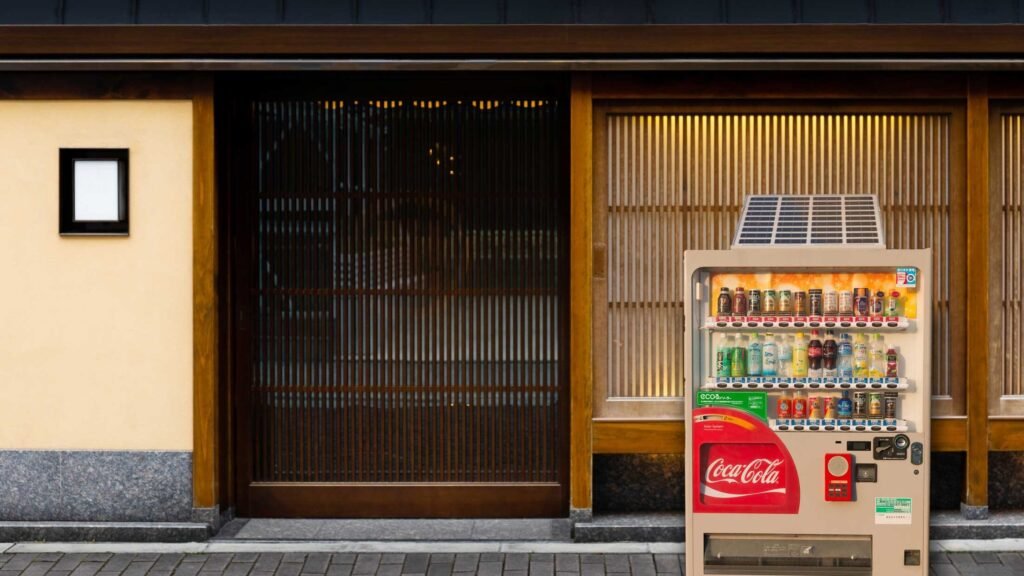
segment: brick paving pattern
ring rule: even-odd
[[[163,554],[93,554],[28,553],[24,554],[0,554],[0,576],[658,576],[681,575],[684,569],[683,556],[674,554],[437,553],[431,554],[371,553],[265,553]],[[993,576],[1024,575],[1024,555],[1017,553],[976,552],[972,553],[932,553],[930,573],[939,576]]]

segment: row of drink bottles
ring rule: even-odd
[[[857,391],[852,394],[848,391],[844,391],[840,397],[826,396],[807,396],[800,392],[780,395],[776,400],[776,418],[781,419],[841,420],[858,419],[874,419],[896,420],[899,393],[893,391],[881,392],[871,392]]]
[[[895,347],[886,346],[881,334],[871,334],[870,342],[864,333],[853,335],[843,332],[837,341],[834,330],[827,330],[823,339],[818,330],[813,330],[808,340],[803,333],[779,337],[768,332],[763,338],[760,334],[744,335],[737,341],[736,335],[727,335],[721,342],[716,352],[716,377],[774,376],[802,378],[811,377],[898,378],[898,357]]]

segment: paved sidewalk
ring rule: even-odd
[[[164,554],[58,553],[57,552],[0,554],[0,576],[350,576],[393,576],[412,575],[435,576],[667,576],[683,574],[683,556],[678,554],[587,554],[565,553],[330,553],[262,552],[195,554],[172,553]],[[1024,556],[1016,552],[932,552],[931,573],[939,576],[970,575],[999,576],[1024,574]]]

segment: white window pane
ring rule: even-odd
[[[74,168],[74,220],[79,221],[117,221],[119,217],[118,170],[118,162],[114,160],[76,160]]]

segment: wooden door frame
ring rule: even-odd
[[[509,502],[515,502],[515,517],[559,517],[568,515],[572,475],[570,471],[570,334],[569,282],[561,281],[557,324],[565,328],[559,344],[559,389],[556,416],[560,433],[556,447],[559,482],[477,483],[309,483],[251,482],[251,449],[253,445],[247,417],[252,404],[246,386],[249,362],[239,341],[244,341],[249,325],[239,312],[245,307],[248,294],[246,255],[249,233],[245,219],[238,216],[241,201],[233,196],[233,190],[249,188],[249,173],[228,152],[245,139],[242,117],[236,114],[238,101],[269,95],[280,97],[307,96],[306,89],[321,98],[355,86],[356,91],[380,90],[389,97],[398,98],[421,86],[427,90],[441,86],[443,90],[471,89],[496,96],[511,87],[520,86],[527,97],[561,91],[565,107],[569,106],[568,91],[556,77],[541,80],[521,75],[490,76],[495,83],[482,91],[475,76],[445,73],[388,76],[292,74],[271,76],[290,79],[288,83],[266,82],[266,75],[222,81],[218,85],[217,144],[221,153],[218,174],[221,202],[221,265],[226,273],[220,286],[223,293],[222,349],[227,357],[221,372],[223,396],[230,398],[222,411],[222,442],[229,442],[230,462],[224,466],[230,477],[230,488],[221,492],[242,516],[264,516],[373,518],[400,517],[462,518],[509,518]],[[564,216],[558,225],[560,253],[559,278],[568,279],[570,266],[569,119],[569,109],[562,112],[561,138],[564,143],[560,190]],[[345,499],[337,499],[338,488],[345,489]],[[332,507],[323,505],[331,497]]]

